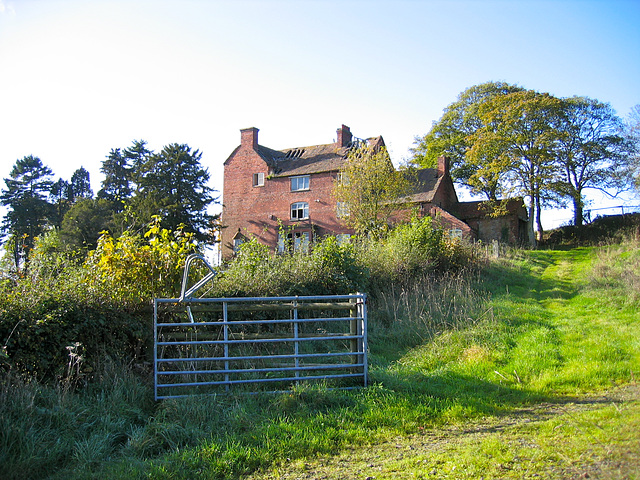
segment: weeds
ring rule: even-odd
[[[234,478],[275,465],[328,455],[405,435],[419,435],[437,425],[461,425],[481,417],[492,417],[534,401],[579,393],[629,381],[640,373],[637,339],[640,335],[637,308],[626,300],[637,281],[638,243],[617,246],[561,251],[516,252],[477,268],[436,275],[434,269],[395,270],[395,281],[382,281],[389,264],[341,267],[357,257],[350,257],[352,250],[337,250],[334,244],[296,267],[304,279],[292,275],[296,257],[269,260],[256,251],[242,259],[248,268],[229,273],[226,280],[246,276],[241,288],[266,288],[251,272],[275,272],[273,284],[286,291],[300,291],[312,284],[333,288],[341,282],[367,281],[380,287],[371,293],[370,315],[371,387],[355,392],[329,391],[321,385],[297,387],[285,393],[269,395],[195,397],[154,403],[148,376],[133,373],[129,366],[112,361],[94,348],[97,343],[82,342],[85,352],[72,340],[67,342],[64,381],[55,385],[24,380],[8,363],[0,382],[0,478]],[[515,447],[490,441],[482,445],[483,455],[492,455],[506,465],[517,465]],[[503,470],[487,470],[489,462],[469,455],[464,464],[471,477],[486,472],[507,476]],[[99,355],[103,360],[92,364],[91,380],[82,385],[87,362],[79,359]],[[440,470],[451,467],[443,456],[428,467]],[[11,319],[11,329],[19,319],[17,312]],[[52,315],[42,303],[40,313]],[[548,444],[553,445],[554,433],[550,430]],[[57,311],[62,319],[62,305],[55,303]],[[573,434],[562,434],[563,441]]]
[[[611,294],[618,296],[626,305],[638,305],[640,301],[640,237],[629,237],[620,244],[609,245],[599,250],[588,278],[589,284],[595,289],[605,289]]]

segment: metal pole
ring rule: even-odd
[[[296,369],[295,373],[296,379],[300,377],[299,369],[300,365],[299,352],[299,334],[298,311],[298,301],[294,299],[293,306],[294,333],[294,340],[295,367]]]
[[[227,302],[223,302],[223,310],[224,348],[224,353],[225,359],[229,359],[229,334],[228,315]],[[225,386],[225,390],[229,392],[229,374],[225,372],[225,382],[227,382]],[[225,366],[225,371],[228,372],[229,370],[229,361],[225,360],[224,364]]]
[[[157,347],[158,341],[157,322],[158,304],[157,299],[154,299],[154,400],[157,401],[158,399],[158,362]]]

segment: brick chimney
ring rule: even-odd
[[[337,129],[337,142],[338,147],[346,147],[351,143],[352,139],[352,135],[349,127],[344,125]]]
[[[241,146],[256,149],[258,145],[258,133],[259,129],[254,127],[250,127],[252,128],[240,129],[241,135]]]
[[[443,156],[439,156],[438,159],[437,168],[438,176],[449,175],[450,161],[449,157]]]

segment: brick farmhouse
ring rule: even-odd
[[[223,259],[232,256],[240,244],[253,236],[279,253],[292,249],[307,249],[314,239],[333,234],[341,238],[355,233],[340,220],[346,206],[337,203],[333,195],[333,188],[350,148],[363,142],[374,147],[385,146],[381,136],[360,140],[354,138],[348,126],[342,125],[337,131],[337,141],[327,144],[276,150],[258,144],[258,128],[241,129],[241,142],[224,163],[223,200],[221,245]],[[398,212],[417,211],[419,215],[430,215],[453,236],[485,241],[497,240],[510,243],[520,242],[526,240],[527,224],[527,212],[521,200],[510,200],[506,206],[506,214],[495,218],[488,215],[484,202],[459,202],[449,171],[448,159],[440,157],[437,168],[419,170],[413,192],[402,199]]]

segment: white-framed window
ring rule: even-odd
[[[303,176],[299,176],[291,177],[291,191],[296,191],[309,190],[310,186],[310,178],[308,174]]]
[[[349,216],[349,211],[348,204],[345,202],[337,202],[336,207],[336,214],[338,218],[345,218]]]
[[[291,251],[308,253],[309,252],[311,237],[311,233],[307,231],[299,232],[294,231],[294,232],[287,233],[280,231],[278,234],[277,251],[279,254],[290,253]]]
[[[291,205],[291,220],[301,220],[309,218],[309,206],[307,202],[296,202]]]
[[[253,186],[255,187],[259,187],[264,186],[265,182],[265,176],[263,172],[259,172],[261,173],[254,173],[253,176]]]
[[[337,242],[339,245],[348,244],[350,243],[351,239],[351,235],[349,234],[337,234],[336,237]]]
[[[449,230],[449,238],[452,239],[457,239],[461,240],[463,236],[463,233],[461,229],[455,228],[453,228]]]
[[[294,232],[293,237],[293,246],[294,252],[300,252],[309,253],[310,239],[310,232]]]
[[[346,172],[339,172],[338,171],[336,180],[338,184],[342,184],[347,185],[349,184],[349,180],[348,175]]]
[[[284,253],[288,250],[288,246],[289,242],[287,236],[288,238],[288,235],[282,231],[278,231],[277,248],[277,253],[281,254]]]

